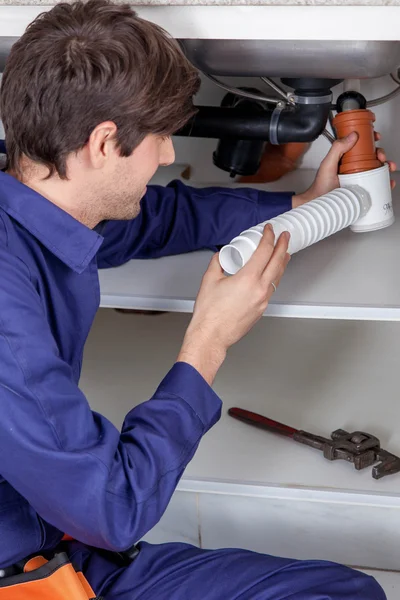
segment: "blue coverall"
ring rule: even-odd
[[[192,189],[177,181],[165,188],[149,186],[140,215],[132,222],[109,222],[92,231],[43,197],[5,173],[0,173],[0,496],[0,569],[41,550],[58,548],[64,532],[79,541],[67,543],[69,556],[82,568],[95,592],[109,600],[246,600],[384,600],[384,593],[374,579],[344,567],[320,561],[294,561],[238,550],[205,551],[185,544],[152,545],[139,542],[139,555],[125,568],[110,554],[104,554],[92,547],[113,551],[123,551],[142,538],[160,519],[182,474],[204,434],[220,417],[221,401],[194,368],[182,362],[174,365],[151,398],[128,413],[120,433],[105,417],[92,411],[78,386],[84,344],[99,305],[98,267],[118,266],[132,258],[156,257],[224,244],[243,229],[291,208],[291,194],[268,194],[254,190]]]

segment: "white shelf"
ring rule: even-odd
[[[293,257],[279,288],[266,312],[268,316],[343,319],[378,320],[396,321],[400,319],[400,218],[390,228],[374,233],[356,234],[346,230],[303,251]],[[101,306],[161,310],[191,313],[201,280],[212,254],[206,251],[146,261],[135,260],[119,268],[100,271],[101,293]],[[310,175],[302,173],[272,186],[268,189],[301,189],[293,183],[296,178],[310,179]],[[395,190],[394,195],[395,206],[400,192]]]
[[[316,489],[327,493],[334,490],[393,496],[393,502],[400,508],[400,474],[375,481],[369,469],[359,472],[343,461],[330,463],[317,451],[240,423],[227,415],[227,409],[232,406],[244,407],[297,428],[328,436],[332,430],[339,428],[366,430],[380,437],[383,447],[400,456],[400,403],[398,399],[400,351],[400,323],[361,323],[356,321],[262,320],[248,336],[232,349],[213,386],[224,402],[222,419],[204,438],[197,453],[185,472],[185,480],[182,484],[187,491],[225,493],[232,485],[253,486],[253,495],[258,495],[257,486],[284,487],[286,495],[292,489]],[[176,358],[189,320],[189,316],[176,314],[147,316],[100,310],[87,343],[82,384],[93,409],[105,415],[119,427],[126,413],[135,405],[150,397]]]

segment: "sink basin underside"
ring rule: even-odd
[[[207,73],[220,76],[308,77],[339,79],[360,78],[373,78],[389,74],[400,66],[400,41],[295,41],[188,39],[180,40],[187,56],[196,67]],[[2,36],[0,40],[0,72],[3,71],[5,61],[12,45],[19,38]]]
[[[252,40],[227,40],[185,39],[180,41],[186,54],[193,64],[202,71],[216,76],[256,76],[279,77],[312,77],[337,79],[362,78],[374,78],[389,74],[400,66],[400,41],[280,41]]]

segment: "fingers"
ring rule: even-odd
[[[374,132],[374,137],[375,141],[379,141],[381,138],[381,134],[378,132]]]
[[[257,249],[248,263],[242,270],[243,273],[255,275],[257,278],[261,277],[263,282],[263,287],[269,292],[273,293],[273,288],[270,284],[273,282],[279,281],[283,273],[290,258],[287,253],[290,236],[289,232],[283,232],[274,247],[275,238],[274,232],[271,226],[267,224],[264,229],[264,234]]]
[[[387,162],[387,159],[385,151],[381,148],[377,148],[376,151],[376,155],[379,160],[383,163]]]
[[[219,259],[219,253],[215,253],[210,262],[206,272],[204,276],[208,279],[212,279],[216,280],[221,278],[224,274],[222,267],[220,266]]]
[[[380,148],[377,148],[377,158],[383,163],[388,163],[391,172],[395,172],[397,170],[397,166],[395,162],[391,161],[388,161],[384,149]]]
[[[290,258],[287,252],[290,238],[290,234],[287,232],[283,232],[276,245],[270,260],[266,266],[262,277],[266,286],[273,282],[277,285],[280,280]]]
[[[397,166],[395,162],[393,161],[388,161],[384,149],[380,148],[377,148],[377,157],[380,162],[388,164],[390,172],[394,172],[397,170]],[[396,185],[395,181],[391,180],[391,189],[394,189]],[[380,135],[378,133],[379,137],[376,139],[380,139]]]
[[[274,252],[275,242],[275,237],[273,229],[271,225],[267,224],[264,228],[263,236],[258,246],[250,260],[244,268],[248,272],[252,271],[258,275],[261,275],[272,256]]]
[[[270,293],[271,291],[271,295],[275,290],[272,285],[272,281],[275,285],[277,289],[278,288],[283,275],[289,262],[291,258],[290,254],[286,254],[277,275],[271,282],[269,276],[268,279],[265,279],[267,285],[269,284],[271,288]]]

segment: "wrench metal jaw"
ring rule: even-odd
[[[377,454],[376,458],[380,461],[379,464],[375,465],[372,470],[372,476],[376,479],[380,479],[385,476],[395,474],[400,472],[400,458],[385,450],[380,450]]]
[[[373,479],[380,479],[386,476],[400,472],[400,457],[382,449],[380,445],[380,441],[376,436],[362,431],[348,432],[342,429],[335,430],[331,435],[330,439],[301,430],[298,430],[258,414],[239,408],[232,408],[227,411],[232,417],[267,431],[283,436],[291,438],[295,441],[321,451],[328,461],[345,460],[353,464],[356,470],[360,470],[373,466],[372,473]]]
[[[338,429],[331,434],[331,439],[319,436],[303,431],[299,431],[293,435],[293,439],[298,442],[312,447],[321,451],[326,459],[331,461],[338,460],[345,460],[353,464],[358,471],[373,465],[377,460],[377,454],[380,450],[380,444],[379,439],[372,435],[361,431],[357,431],[350,433],[342,429]]]

